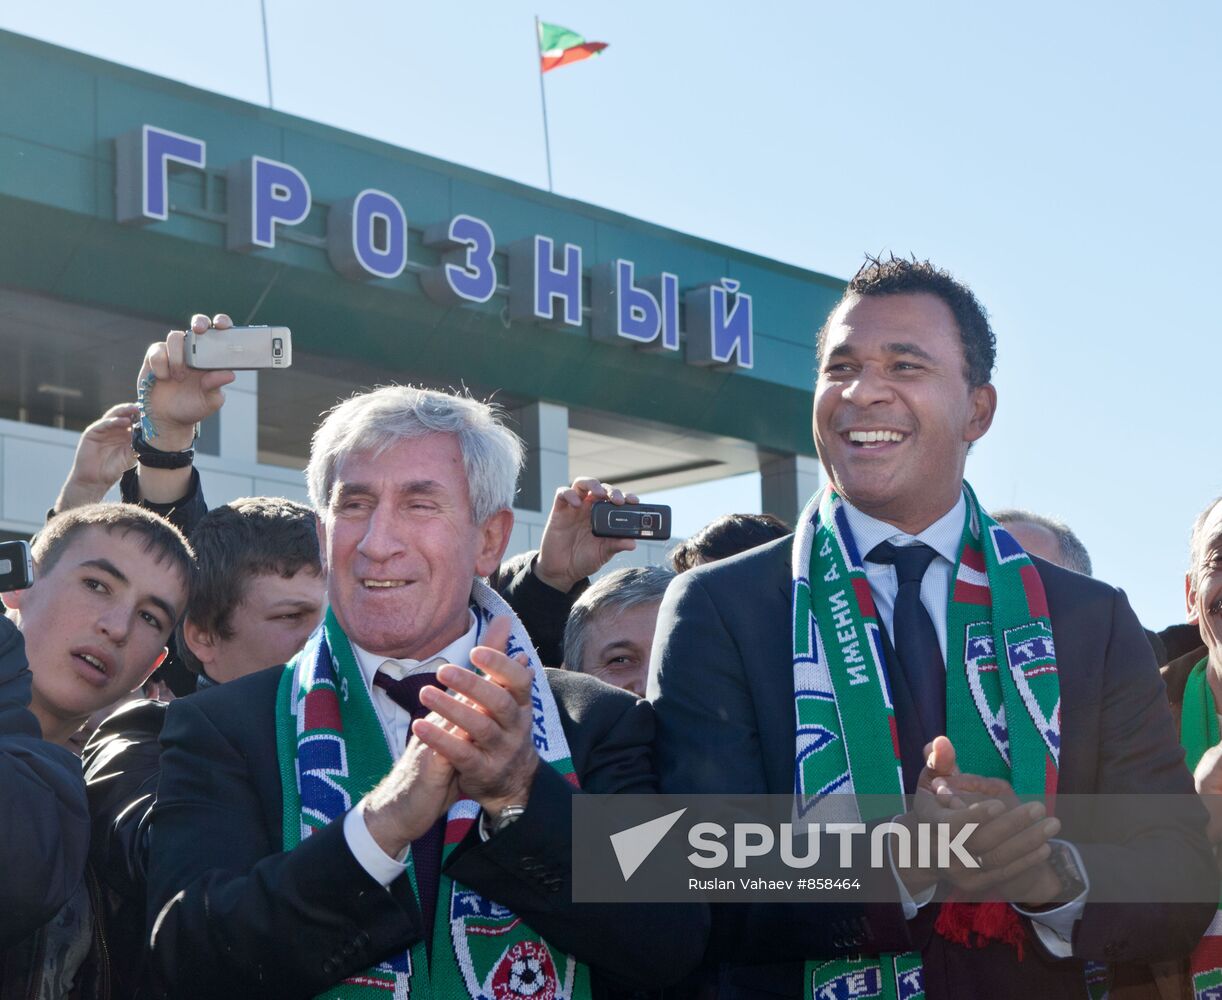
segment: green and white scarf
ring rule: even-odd
[[[803,814],[831,794],[878,795],[879,813],[864,820],[886,818],[904,810],[900,753],[879,622],[859,550],[848,523],[844,501],[828,486],[812,499],[801,516],[793,547],[793,661],[796,722],[795,791]],[[1060,696],[1052,632],[1044,590],[1036,569],[1019,544],[981,509],[971,488],[964,484],[968,511],[947,609],[947,727],[962,771],[1008,779],[1018,793],[1054,797],[1060,749]],[[888,1000],[918,1000],[925,995],[920,953],[913,952],[807,962],[804,995],[809,998],[878,997]],[[999,937],[1021,947],[1021,928],[1007,905],[943,904],[937,931],[968,945],[984,937]]]
[[[345,814],[391,770],[394,758],[347,637],[330,610],[324,622],[284,672],[278,694],[276,714],[277,740],[284,802],[283,839],[285,851]],[[508,909],[441,874],[430,964],[424,942],[339,984],[321,996],[338,999],[385,998],[405,1000],[588,1000],[590,992],[588,967],[548,945]],[[514,623],[506,651],[512,656],[525,651],[534,675],[532,685],[533,740],[543,761],[575,785],[577,780],[552,693],[528,636],[508,605],[490,588],[476,580],[471,596],[479,635],[493,617],[509,616]],[[479,817],[479,807],[473,800],[459,800],[446,816],[442,865]],[[415,877],[410,851],[405,867],[415,893]]]
[[[1186,753],[1185,763],[1190,771],[1194,771],[1206,751],[1222,741],[1215,700],[1208,683],[1208,656],[1195,665],[1186,682],[1181,710],[1181,741]],[[1190,955],[1189,963],[1194,997],[1203,1000],[1218,996],[1222,983],[1222,902],[1218,910],[1201,940]]]

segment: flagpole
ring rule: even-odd
[[[535,20],[535,36],[537,48],[542,112],[545,140],[545,147],[548,181],[548,191],[554,193],[550,149],[550,141],[545,90],[543,75],[540,22],[537,14]]]
[[[266,12],[266,0],[260,0],[264,52],[265,56],[265,68],[269,108],[274,108],[269,42]]]

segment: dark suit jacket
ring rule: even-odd
[[[681,575],[670,587],[660,609],[650,691],[657,715],[659,772],[663,792],[792,793],[796,727],[793,700],[790,537]],[[1074,935],[1074,959],[1055,962],[1033,947],[1021,963],[1007,946],[967,950],[931,933],[935,904],[907,923],[898,904],[859,908],[753,904],[730,914],[714,912],[714,940],[723,946],[722,996],[800,995],[800,961],[845,953],[923,950],[927,997],[1082,996],[1082,960],[1146,960],[1189,952],[1214,910],[1209,904],[1119,906],[1088,903]],[[1109,586],[1034,559],[1046,590],[1056,642],[1062,702],[1062,746],[1058,793],[1189,793],[1193,791],[1150,649],[1124,595]],[[1160,885],[1186,893],[1213,878],[1213,861],[1203,834],[1205,816],[1193,799],[1180,814],[1155,816],[1139,830],[1117,831],[1113,843],[1077,843],[1089,878],[1129,885],[1154,899]],[[1074,830],[1067,821],[1061,836],[1074,842]]]
[[[80,884],[84,874],[88,841],[88,818],[84,786],[79,763],[68,750],[42,740],[39,722],[28,709],[32,684],[22,635],[12,621],[0,614],[0,815],[4,816],[6,829],[0,844],[0,900],[0,968],[4,963],[4,950],[37,931],[64,906]]]
[[[309,997],[422,939],[422,919],[405,877],[386,890],[366,873],[347,848],[340,818],[287,853],[282,850],[282,796],[275,741],[274,704],[281,668],[273,668],[171,704],[163,733],[162,773],[155,808],[148,880],[154,963],[175,997],[216,996]],[[680,978],[698,963],[707,937],[707,911],[698,906],[634,907],[572,903],[570,799],[577,792],[552,769],[539,767],[524,816],[485,843],[474,828],[447,861],[447,874],[511,909],[546,940],[592,966],[598,992],[611,986],[658,986]],[[656,792],[656,778],[650,751],[653,726],[649,705],[588,676],[547,671],[583,792]]]

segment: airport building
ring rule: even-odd
[[[764,509],[791,520],[819,483],[810,423],[814,332],[840,294],[844,282],[440,160],[9,33],[0,34],[0,178],[0,537],[25,537],[40,526],[70,466],[79,431],[114,403],[135,400],[135,379],[145,348],[197,312],[228,312],[237,323],[283,325],[292,329],[292,369],[240,373],[221,412],[201,428],[196,457],[210,504],[253,493],[306,497],[302,471],[319,414],[358,389],[394,382],[466,388],[507,408],[529,449],[511,552],[537,546],[553,490],[580,473],[644,493],[759,470]],[[668,544],[649,544],[625,562],[660,561]]]

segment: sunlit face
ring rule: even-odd
[[[69,542],[49,572],[39,575],[32,589],[6,594],[5,603],[14,608],[24,639],[32,676],[31,710],[39,717],[46,738],[62,743],[94,712],[113,703],[141,685],[163,657],[166,643],[186,601],[186,582],[179,569],[145,549],[145,538],[137,533],[89,527]]]
[[[625,689],[640,697],[644,697],[650,662],[650,654],[661,600],[636,605],[626,610],[618,611],[607,610],[593,616],[587,626],[580,671],[596,677],[611,685]]]
[[[949,510],[958,499],[968,447],[988,430],[997,403],[992,385],[970,389],[966,376],[963,350],[956,322],[948,306],[933,294],[921,293],[849,297],[835,310],[825,334],[815,394],[814,433],[820,457],[836,490],[862,511],[915,535]]]
[[[480,524],[474,522],[462,456],[456,436],[443,432],[400,441],[380,454],[354,452],[341,459],[320,530],[320,544],[328,569],[328,598],[338,620],[353,643],[371,652],[388,657],[425,659],[465,634],[469,626],[468,604],[474,577],[490,575],[497,567],[512,528],[512,513],[504,509]]]
[[[1202,542],[1198,550],[1195,588],[1189,583],[1187,588],[1188,620],[1197,624],[1208,652],[1211,669],[1222,675],[1222,502],[1215,505],[1205,521],[1200,535]]]
[[[326,593],[326,577],[308,567],[304,567],[288,578],[274,573],[252,575],[246,582],[244,598],[230,613],[228,623],[231,636],[226,638],[205,634],[188,619],[183,631],[188,644],[210,678],[218,682],[226,682],[266,668],[288,662],[301,648],[322,619]]]

